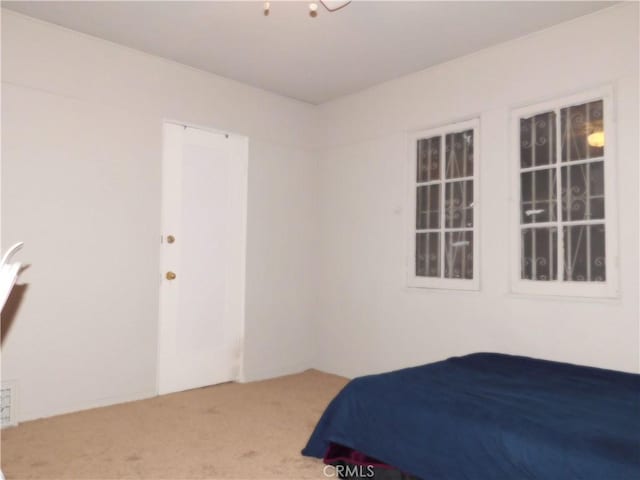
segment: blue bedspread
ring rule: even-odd
[[[551,480],[640,480],[640,375],[493,353],[479,353],[421,366],[352,380],[327,407],[302,454],[322,458],[331,442],[342,444],[425,480],[507,480],[528,479]]]

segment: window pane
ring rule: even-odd
[[[436,184],[434,185],[417,186],[416,229],[425,229],[440,228],[440,184]]]
[[[603,110],[603,101],[600,100],[584,104],[569,107],[561,109],[562,153],[562,162],[569,161],[600,157],[604,155],[604,133]]]
[[[602,223],[597,225],[583,225],[567,226],[563,228],[565,241],[565,270],[564,279],[568,281],[597,281],[604,282],[606,278],[605,245],[605,227]]]
[[[473,231],[457,231],[455,232],[445,232],[445,278],[451,278],[473,279]]]
[[[555,112],[548,112],[529,118],[520,120],[520,148],[521,168],[552,164],[556,162],[556,157]]]
[[[521,173],[521,223],[525,224],[541,222],[555,221],[557,217],[556,180],[556,169],[544,169]]]
[[[557,252],[557,230],[554,226],[550,228],[531,228],[523,229],[521,233],[522,238],[521,267],[521,278],[531,280],[557,280],[557,264],[556,260]]]
[[[416,276],[429,277],[440,277],[440,233],[436,232],[428,232],[426,233],[416,233]]]
[[[604,195],[604,161],[562,167],[562,218],[566,221],[592,219],[603,219],[605,202]]]
[[[423,182],[438,180],[440,177],[440,154],[441,136],[424,139],[420,139],[417,143],[417,182]]]
[[[473,181],[469,180],[468,181],[450,182],[446,184],[445,191],[445,227],[452,228],[473,227]]]
[[[445,143],[446,151],[446,179],[473,176],[473,159],[474,155],[473,148],[473,130],[468,130],[463,132],[448,134],[447,133]]]

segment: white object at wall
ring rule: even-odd
[[[8,249],[0,261],[0,311],[2,310],[17,279],[21,266],[19,262],[11,263],[11,259],[16,252],[22,248],[23,242],[18,242]],[[4,427],[17,425],[17,383],[12,381],[3,381],[0,390],[0,426]]]
[[[17,382],[13,381],[2,381],[0,389],[0,423],[2,428],[11,426],[15,426],[18,424],[17,411]]]
[[[0,310],[3,308],[16,281],[21,265],[19,262],[11,263],[10,262],[15,253],[22,248],[23,242],[19,242],[10,247],[0,261]]]

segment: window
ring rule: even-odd
[[[414,134],[410,141],[410,186],[409,201],[411,216],[410,226],[409,285],[416,287],[466,289],[478,289],[478,275],[478,121],[474,120]]]
[[[612,183],[614,176],[611,107],[611,96],[608,91],[589,94],[517,110],[514,116],[515,151],[512,160],[517,166],[516,190],[513,196],[517,201],[517,227],[515,245],[513,290],[522,293],[541,293],[576,296],[615,296],[615,246]]]

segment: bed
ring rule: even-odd
[[[613,480],[640,479],[640,375],[496,353],[477,353],[408,369],[357,378],[349,382],[325,410],[302,453],[336,465],[375,465],[379,478],[417,478],[427,480],[510,480],[521,479],[562,480],[576,479]],[[371,477],[371,470],[361,470],[345,477]]]

